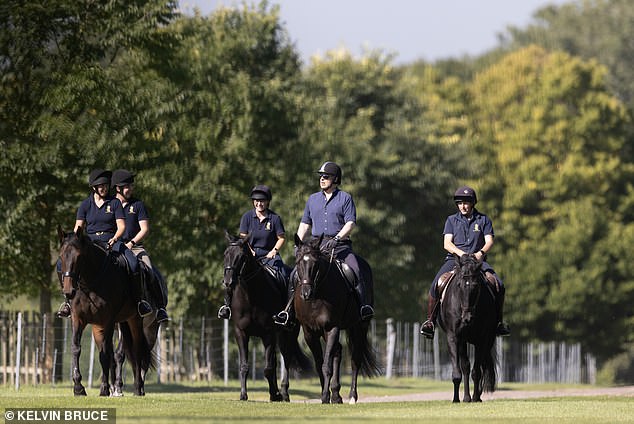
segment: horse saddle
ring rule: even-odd
[[[351,289],[355,287],[359,280],[358,276],[355,273],[353,269],[348,266],[343,260],[339,259],[335,259],[335,263],[339,271]]]
[[[456,269],[445,273],[440,276],[437,283],[437,293],[439,298],[442,304],[446,290],[454,279],[456,274]],[[496,285],[498,283],[495,276],[490,273],[480,272],[480,281],[488,283],[489,284],[485,284],[489,292],[494,299],[496,298],[494,290]]]
[[[288,283],[283,273],[279,269],[268,264],[262,264],[264,270],[271,276],[277,287],[279,289],[283,292],[285,292],[287,287]]]

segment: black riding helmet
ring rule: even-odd
[[[319,174],[329,174],[334,176],[333,183],[337,184],[341,183],[342,172],[340,167],[336,163],[329,161],[325,161],[321,166],[317,172]]]
[[[271,201],[272,199],[272,195],[271,191],[269,187],[265,185],[256,185],[251,191],[251,192],[250,196],[252,200],[266,200]]]
[[[99,169],[94,169],[89,176],[88,182],[90,187],[94,187],[98,185],[105,184],[109,185],[112,176],[112,172],[107,170]]]
[[[134,174],[127,170],[123,169],[117,169],[112,173],[111,184],[113,187],[118,186],[123,186],[128,185],[134,183]]]
[[[464,186],[457,189],[454,195],[454,202],[463,201],[470,202],[475,205],[477,202],[477,198],[476,193],[474,189],[468,186]]]

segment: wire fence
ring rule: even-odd
[[[226,321],[202,316],[173,321],[161,327],[155,348],[157,369],[148,375],[148,381],[155,379],[159,383],[170,383],[202,381],[222,383],[238,377],[238,349],[233,337],[232,324]],[[38,384],[56,384],[71,381],[70,350],[72,332],[69,319],[61,319],[32,312],[6,312],[0,312],[0,382],[5,385]],[[537,383],[550,382],[595,384],[596,362],[592,355],[583,352],[580,345],[555,342],[521,344],[510,338],[497,338],[498,382],[514,382]],[[382,322],[372,321],[369,335],[371,343],[381,363],[383,378],[404,377],[421,377],[440,380],[451,380],[451,365],[443,332],[439,331],[432,342],[419,334],[419,323],[400,322],[389,319]],[[89,325],[82,336],[82,354],[80,358],[80,368],[88,387],[102,375]],[[250,344],[250,377],[255,380],[263,378],[264,350],[258,338],[254,338]],[[350,375],[350,367],[345,337],[341,337],[345,352],[342,364],[342,373]],[[300,332],[300,342],[306,353],[310,354]]]

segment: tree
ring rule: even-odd
[[[0,280],[6,293],[40,294],[40,308],[42,312],[50,311],[52,253],[55,249],[55,224],[72,221],[68,212],[75,209],[78,195],[90,168],[114,163],[113,139],[121,138],[121,129],[110,125],[103,111],[111,111],[120,92],[115,81],[108,80],[107,70],[120,52],[133,46],[145,47],[155,42],[156,29],[174,17],[172,1],[139,1],[132,6],[116,1],[101,3],[61,0],[42,2],[26,2],[7,0],[0,8],[0,123],[0,146],[3,152],[0,162],[0,206],[7,215],[0,228]]]
[[[496,251],[494,265],[507,284],[509,318],[521,338],[562,339],[581,342],[602,359],[614,353],[614,346],[621,346],[631,335],[630,312],[626,312],[633,299],[631,275],[625,273],[627,259],[610,246],[622,244],[632,231],[631,213],[623,207],[624,200],[632,191],[632,163],[623,155],[629,118],[624,107],[608,90],[605,83],[605,69],[594,62],[586,62],[563,53],[550,53],[539,47],[533,46],[511,54],[476,77],[471,87],[477,136],[473,145],[487,163],[488,172],[476,180],[496,225]],[[611,311],[623,314],[615,320],[606,319]]]

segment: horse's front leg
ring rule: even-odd
[[[325,377],[323,373],[324,358],[320,338],[320,336],[309,329],[303,326],[304,335],[304,339],[310,350],[313,356],[314,361],[315,365],[315,369],[318,375],[322,392],[322,403],[330,403],[329,397],[325,402],[323,396],[325,384]]]
[[[268,382],[269,388],[270,401],[278,402],[283,400],[277,384],[277,369],[276,346],[275,333],[271,334],[271,333],[261,338],[265,349],[265,361],[264,376]]]
[[[471,370],[468,351],[468,347],[466,342],[461,342],[459,345],[459,349],[460,367],[462,372],[464,383],[464,389],[463,402],[471,402],[470,387],[469,379]]]
[[[239,375],[241,387],[240,400],[244,401],[248,400],[247,387],[247,380],[249,373],[248,351],[249,337],[244,330],[235,327],[235,336],[239,351]]]
[[[448,351],[451,359],[452,365],[453,398],[453,403],[460,403],[459,394],[459,390],[462,378],[461,370],[459,364],[459,352],[458,341],[456,336],[454,332],[450,331],[447,334],[447,341]]]
[[[102,369],[102,374],[100,390],[100,396],[110,396],[110,377],[111,365],[114,354],[112,341],[113,335],[113,325],[103,328],[93,324],[93,331],[92,331],[96,346],[98,346],[99,352],[99,359]]]
[[[324,378],[324,382],[322,390],[322,403],[331,403],[330,394],[330,387],[333,374],[333,368],[334,358],[338,350],[340,351],[339,335],[340,331],[338,327],[333,327],[330,331],[326,331],[324,335],[326,343],[325,342],[324,357],[325,359],[322,365],[322,371]],[[332,399],[332,403],[343,403],[341,398],[339,395],[339,399]],[[337,391],[337,395],[340,387],[332,387]]]
[[[85,387],[81,384],[82,376],[79,367],[79,360],[81,353],[81,339],[85,324],[73,314],[72,319],[72,333],[71,358],[72,377],[74,385],[74,396],[86,396]]]
[[[333,348],[332,363],[331,392],[331,403],[343,403],[343,400],[340,394],[341,385],[340,378],[340,373],[342,357],[342,345],[338,340]]]

